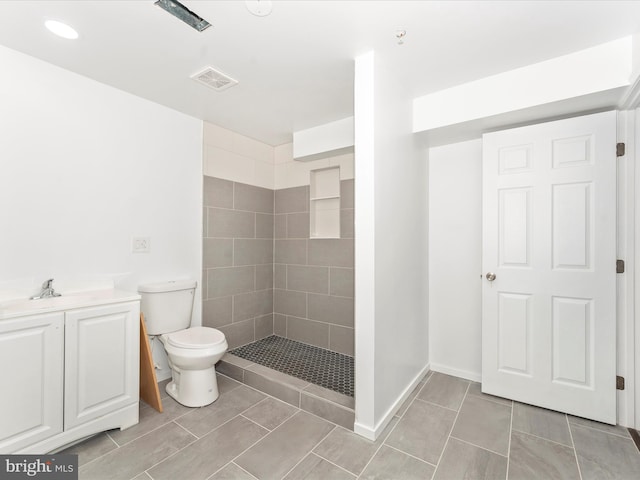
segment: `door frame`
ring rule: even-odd
[[[640,381],[640,316],[636,309],[636,305],[640,306],[640,285],[635,280],[635,273],[640,267],[640,260],[634,253],[640,250],[640,209],[636,205],[636,191],[640,191],[640,169],[635,168],[636,146],[640,137],[640,110],[618,111],[617,134],[618,142],[625,142],[625,155],[617,158],[618,199],[617,218],[617,258],[625,260],[625,273],[617,275],[617,375],[625,377],[625,390],[617,391],[617,424],[640,429],[640,396],[637,392]]]

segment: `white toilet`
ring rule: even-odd
[[[216,400],[219,394],[216,380],[215,365],[227,351],[228,345],[224,334],[216,329],[205,327],[197,327],[189,328],[195,291],[197,283],[194,279],[141,285],[137,289],[141,296],[141,310],[144,315],[148,335],[158,335],[166,350],[172,373],[172,380],[166,387],[167,393],[181,404],[190,407],[200,407],[210,404]]]

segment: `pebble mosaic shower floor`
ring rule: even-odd
[[[349,396],[354,397],[354,361],[352,357],[273,335],[252,343],[242,346],[230,351],[234,355],[278,371]]]

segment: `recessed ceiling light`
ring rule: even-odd
[[[59,21],[53,20],[46,20],[45,23],[46,28],[56,35],[63,38],[68,39],[76,39],[80,36],[77,31],[68,25]]]
[[[247,8],[253,15],[262,17],[271,14],[273,6],[272,5],[272,1],[268,0],[246,0],[245,3]]]

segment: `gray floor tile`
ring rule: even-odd
[[[300,402],[300,408],[336,424],[349,429],[353,429],[355,418],[354,410],[346,408],[316,396],[307,394],[302,391]]]
[[[595,421],[573,416],[568,415],[569,423],[582,426],[587,427],[608,433],[620,436],[627,438],[631,438],[627,428],[619,425],[611,425]]]
[[[437,463],[443,449],[456,417],[456,412],[426,402],[415,400],[384,443],[433,464]]]
[[[194,409],[189,413],[177,419],[176,422],[198,437],[202,437],[213,430],[231,419],[265,398],[265,395],[245,386],[241,386],[232,390],[226,394],[220,396],[217,401],[210,405],[199,409]]]
[[[102,433],[60,452],[60,454],[74,454],[78,455],[78,466],[81,466],[103,455],[104,455],[117,448],[118,446],[106,433]]]
[[[261,480],[274,479],[279,479],[290,470],[303,458],[334,428],[332,424],[308,413],[301,411],[278,427],[250,449],[235,460],[238,465]]]
[[[512,432],[508,475],[509,480],[565,480],[580,479],[578,468],[573,449],[556,443],[522,433]]]
[[[356,476],[349,473],[318,456],[311,453],[304,458],[291,472],[284,477],[284,480],[325,480],[329,479],[334,480],[355,480]]]
[[[502,456],[452,438],[450,438],[434,475],[434,480],[470,479],[479,480],[505,480],[507,471],[507,457]]]
[[[136,476],[133,480],[153,480],[146,472],[142,472],[142,473]]]
[[[453,410],[458,410],[465,396],[469,383],[468,381],[447,375],[435,372],[431,376],[425,385],[418,395],[418,398]]]
[[[217,374],[217,379],[219,394],[222,395],[242,385],[243,384],[231,378],[224,375]]]
[[[451,436],[506,456],[508,451],[511,416],[511,407],[473,396],[467,396],[461,408],[453,430]]]
[[[392,479],[413,480],[423,480],[432,478],[434,467],[417,459],[392,448],[383,445],[358,479],[363,480],[388,480]]]
[[[527,433],[571,447],[573,447],[567,421],[565,414],[529,405],[514,402],[513,409],[513,418],[512,429],[522,432]]]
[[[207,480],[253,480],[256,478],[249,474],[233,463],[229,463],[215,474]]]
[[[423,388],[424,384],[423,382],[420,382],[414,389],[410,394],[398,411],[396,412],[395,416],[400,417],[404,414],[411,403],[416,397],[422,388]]]
[[[196,438],[174,423],[169,423],[148,434],[137,439],[120,448],[113,451],[84,466],[79,469],[79,477],[83,479],[100,480],[128,480],[143,472],[159,462],[167,458],[193,442]]]
[[[632,439],[628,439],[580,426],[571,424],[571,430],[583,480],[619,479],[624,480],[636,479],[640,477],[640,453],[635,446]]]
[[[271,397],[266,398],[243,413],[243,415],[267,429],[271,431],[300,410],[299,409]]]
[[[393,429],[397,423],[397,419],[393,419],[381,434],[376,441],[371,441],[344,428],[340,427],[335,429],[314,449],[314,453],[347,470],[357,475],[361,473],[364,468],[377,451],[379,447]]]
[[[496,396],[484,393],[481,390],[481,384],[476,382],[471,382],[467,395],[471,395],[478,396],[487,400],[490,400],[502,404],[510,406],[512,402],[511,400]]]
[[[192,408],[186,407],[178,403],[171,397],[162,398],[163,412],[161,413],[146,404],[140,409],[139,416],[139,423],[124,430],[113,430],[109,432],[110,437],[119,445],[121,446],[142,436],[163,425],[167,424],[175,419],[192,411]]]
[[[174,480],[178,479],[199,480],[206,479],[245,450],[267,434],[268,430],[261,427],[245,418],[238,416],[221,427],[193,443],[176,454],[150,469],[149,473],[154,480]]]

